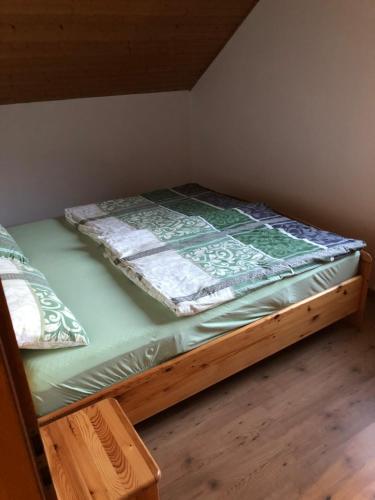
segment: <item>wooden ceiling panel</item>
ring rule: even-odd
[[[0,0],[0,104],[83,97],[191,89],[202,74],[258,0],[43,0]]]

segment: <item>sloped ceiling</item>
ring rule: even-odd
[[[83,97],[191,89],[202,74],[257,2],[256,0],[0,0],[0,104]]]

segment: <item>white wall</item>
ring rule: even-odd
[[[193,176],[201,183],[242,196],[265,200],[280,209],[342,233],[366,239],[375,253],[375,2],[371,0],[261,0],[256,7],[195,87],[192,94]]]
[[[64,207],[194,180],[237,195],[267,201],[275,207],[333,230],[367,240],[371,250],[375,253],[375,98],[375,2],[371,0],[261,0],[198,83],[191,93],[181,92],[97,98],[0,106],[0,222],[9,225],[61,214]]]
[[[7,225],[16,224],[58,215],[68,206],[140,192],[146,190],[190,181],[189,93],[185,92],[166,93],[83,99],[0,106],[0,223]]]

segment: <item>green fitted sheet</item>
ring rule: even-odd
[[[23,350],[22,355],[38,415],[43,415],[84,397],[196,347],[219,335],[242,326],[331,287],[356,274],[359,260],[359,252],[287,279],[263,287],[244,296],[194,316],[178,318],[165,307],[149,296],[121,274],[103,256],[99,246],[75,230],[61,219],[49,219],[8,229],[33,265],[44,273],[57,294],[73,312],[86,330],[90,340],[90,346],[46,351]]]

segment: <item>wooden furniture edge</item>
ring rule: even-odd
[[[161,477],[161,472],[159,467],[149,450],[144,444],[142,439],[133,426],[133,424],[119,403],[117,399],[113,398],[110,398],[106,400],[110,402],[115,412],[116,411],[120,418],[127,422],[129,426],[128,429],[129,434],[131,435],[134,441],[142,445],[142,451],[143,457],[145,461],[150,469],[156,481],[160,481]]]
[[[30,391],[27,378],[14,331],[12,322],[1,280],[0,281],[0,316],[1,322],[0,335],[1,341],[7,354],[7,360],[12,376],[12,384],[14,385],[20,404],[20,406],[28,433],[34,447],[37,448],[41,446],[35,410]]]
[[[334,287],[299,302],[236,330],[231,331],[196,348],[126,380],[113,385],[81,400],[39,418],[38,423],[42,426],[94,402],[109,397],[117,399],[133,424],[141,421],[181,401],[284,348],[342,318],[361,312],[366,296],[365,278],[362,274],[358,275]],[[361,256],[361,261],[371,264],[366,251]],[[360,272],[368,271],[368,266],[360,265]]]
[[[358,311],[353,315],[352,320],[353,325],[357,327],[360,330],[362,330],[364,322],[366,303],[369,287],[369,282],[371,277],[373,262],[372,256],[369,252],[365,250],[361,250],[360,256],[359,269],[359,273],[363,278],[360,301]]]
[[[0,498],[25,498],[26,493],[29,500],[41,500],[45,498],[45,491],[37,460],[38,449],[41,445],[39,431],[34,409],[31,398],[13,330],[11,319],[6,304],[4,291],[0,280],[0,317],[1,321],[0,338],[0,423],[2,434],[1,439],[0,462]],[[20,471],[22,471],[22,480],[20,481]]]
[[[62,500],[67,498],[80,500],[96,498],[148,499],[159,500],[158,485],[160,478],[160,469],[116,399],[107,398],[57,420],[40,429],[47,459],[52,475],[57,498]]]

